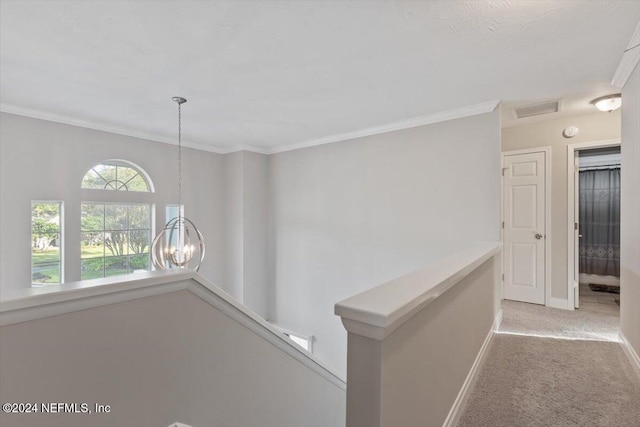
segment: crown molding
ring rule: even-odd
[[[633,71],[640,61],[640,42],[640,22],[639,22],[626,48],[627,49],[637,46],[635,48],[623,53],[621,60],[613,76],[611,83],[614,86],[622,88],[626,83]]]
[[[350,132],[338,134],[275,148],[266,148],[250,145],[237,145],[229,147],[212,146],[183,140],[184,147],[220,154],[227,154],[242,151],[247,151],[266,155],[273,154],[369,136],[431,124],[492,112],[499,104],[498,99],[486,102],[416,117],[400,121]],[[7,113],[106,132],[169,144],[176,145],[176,141],[157,134],[145,133],[130,129],[106,125],[95,122],[81,120],[61,115],[4,103],[0,103],[0,111]]]
[[[371,127],[355,131],[325,137],[308,141],[275,148],[270,150],[268,154],[273,154],[337,142],[363,137],[370,136],[437,123],[491,112],[495,110],[499,103],[498,99],[486,102],[416,117],[391,123],[384,125]]]
[[[100,131],[158,142],[174,145],[178,145],[176,141],[157,134],[147,133],[137,131],[130,129],[77,119],[66,116],[13,105],[5,103],[0,103],[0,111],[6,113],[59,123],[79,127]],[[230,149],[187,141],[182,141],[183,147],[190,148],[220,154],[224,154],[238,150],[234,148]]]

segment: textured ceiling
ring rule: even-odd
[[[566,98],[564,114],[592,111],[585,101],[613,91],[609,83],[640,17],[639,1],[563,1],[392,1],[388,2],[328,1],[281,2],[127,1],[4,1],[0,2],[0,102],[3,110],[164,140],[175,139],[176,126],[174,94],[190,99],[183,109],[184,139],[192,145],[223,151],[251,147],[267,151],[496,99],[504,101],[503,122],[509,126],[510,107],[553,98]]]

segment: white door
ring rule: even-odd
[[[579,239],[581,236],[579,231],[580,229],[578,221],[580,217],[579,214],[579,152],[577,149],[574,153],[573,165],[574,177],[574,204],[573,202],[574,210],[573,214],[574,222],[574,227],[573,238],[574,236],[573,271],[569,271],[569,277],[573,284],[574,294],[574,307],[579,309]]]
[[[545,211],[545,152],[536,152],[523,154],[505,155],[504,160],[503,178],[504,222],[503,245],[504,255],[504,298],[519,301],[545,305],[545,240],[546,236]]]

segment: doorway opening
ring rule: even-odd
[[[607,141],[598,143],[575,144],[568,147],[568,159],[572,163],[568,169],[569,206],[569,285],[570,306],[576,308],[587,307],[591,310],[619,313],[620,295],[620,182],[620,141]]]

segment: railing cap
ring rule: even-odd
[[[395,330],[404,322],[438,298],[466,276],[501,250],[501,242],[479,242],[470,248],[434,262],[424,268],[395,279],[346,299],[335,305],[335,314],[341,317],[345,327],[349,332],[375,339],[381,340]]]

